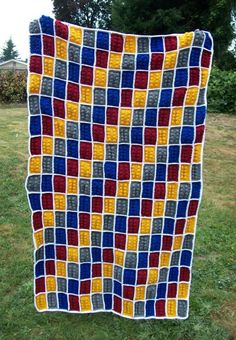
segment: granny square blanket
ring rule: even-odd
[[[38,311],[60,311],[86,313],[106,311],[134,319],[184,319],[188,318],[192,260],[198,211],[202,192],[202,164],[206,111],[206,93],[212,60],[213,42],[209,32],[198,30],[191,32],[158,36],[132,35],[98,29],[84,28],[43,16],[30,24],[30,56],[28,82],[29,134],[29,149],[28,176],[26,180],[27,195],[32,214],[32,223],[34,246],[34,286],[35,306]]]

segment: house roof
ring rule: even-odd
[[[5,65],[9,63],[14,62],[27,66],[27,63],[24,62],[19,60],[14,59],[10,59],[10,60],[5,61],[1,63],[0,62],[0,66]]]

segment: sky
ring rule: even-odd
[[[24,60],[24,59],[28,58],[29,48],[29,36],[28,29],[30,21],[37,19],[42,15],[46,15],[53,16],[52,11],[53,8],[51,0],[0,0],[0,53],[2,50],[2,48],[7,40],[12,37],[14,43],[20,55],[20,58]]]

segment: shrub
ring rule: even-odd
[[[225,71],[221,70],[214,66],[212,70],[210,79],[209,83],[208,94],[208,111],[211,112],[227,113],[236,114],[236,101],[235,97],[236,89],[236,72],[232,71]]]
[[[27,74],[24,72],[2,71],[0,73],[0,103],[25,103],[27,98],[26,92],[27,86]]]

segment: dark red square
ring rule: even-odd
[[[39,277],[41,278],[37,278],[35,281],[35,290],[36,294],[40,293],[41,292],[45,292],[45,278],[43,277]]]
[[[99,263],[96,263],[92,264],[92,277],[101,277],[102,275],[102,271],[101,264]]]
[[[41,137],[34,137],[30,139],[30,149],[31,155],[40,155],[41,153]]]
[[[107,120],[107,124],[116,125],[118,124],[118,110],[117,108],[109,107],[108,107],[106,112]]]
[[[61,21],[57,20],[56,19],[55,24],[56,35],[66,40],[68,39],[68,27],[67,25],[62,23]]]
[[[168,181],[178,181],[178,177],[179,167],[178,165],[172,165],[174,164],[168,166]]]
[[[83,159],[92,159],[92,144],[88,142],[80,142],[80,158]]]
[[[138,233],[140,220],[139,218],[131,217],[130,217],[128,221],[128,233],[136,233],[136,234]]]
[[[165,50],[168,51],[176,50],[177,48],[177,40],[176,36],[166,36],[165,39]]]
[[[43,209],[52,210],[53,208],[53,195],[50,193],[46,193],[42,194],[42,203]]]
[[[92,212],[96,212],[101,213],[103,208],[103,198],[101,197],[93,197],[92,200]]]
[[[173,105],[174,106],[182,106],[184,102],[186,92],[186,88],[177,88],[174,90]]]
[[[198,206],[198,202],[199,204],[198,200],[191,200],[188,208],[188,216],[192,216],[196,215],[197,210]]]
[[[93,140],[95,141],[104,142],[104,126],[94,124],[93,127]]]
[[[205,126],[203,125],[199,125],[201,126],[197,126],[196,129],[195,143],[200,143],[204,140],[203,139],[205,128]]]
[[[147,88],[148,80],[148,72],[138,71],[136,72],[135,83],[135,87],[141,89],[145,89]]]
[[[157,300],[156,303],[156,316],[161,317],[162,317],[166,316],[165,305],[165,300]]]
[[[165,183],[155,183],[155,193],[154,195],[155,199],[164,199],[165,197],[166,192]]]
[[[151,70],[161,70],[163,65],[164,55],[160,53],[152,53],[151,60]]]
[[[172,246],[172,236],[163,236],[162,246],[162,250],[170,251]]]
[[[108,53],[107,51],[97,50],[96,53],[96,66],[99,67],[103,68],[107,68],[108,58]]]
[[[159,263],[159,253],[157,252],[153,252],[155,253],[150,253],[149,258],[149,266],[152,267],[158,267]]]
[[[204,67],[208,68],[210,64],[211,58],[211,53],[208,51],[204,50],[202,54],[201,62],[201,66]]]
[[[157,132],[156,128],[145,128],[145,144],[154,145],[156,144],[157,138]]]
[[[168,298],[175,298],[177,294],[177,284],[175,283],[170,283],[168,286]]]
[[[142,150],[142,146],[134,145],[132,145],[131,148],[131,161],[138,162],[142,162],[143,151]]]
[[[79,300],[78,296],[73,295],[69,295],[69,306],[70,304],[69,310],[74,311],[80,311]]]
[[[116,233],[115,238],[115,247],[119,249],[123,249],[124,250],[126,246],[126,236],[127,235],[123,234]]]
[[[69,159],[67,161],[67,175],[70,176],[76,176],[77,178],[78,174],[78,162],[77,160]]]
[[[110,180],[106,180],[105,183],[105,195],[108,196],[115,196],[116,194],[116,181]]]
[[[198,68],[190,68],[190,76],[189,83],[190,87],[192,85],[199,85],[200,77],[200,69]]]
[[[66,261],[66,247],[64,246],[56,246],[56,257],[58,260],[62,260]]]
[[[77,230],[70,229],[67,231],[67,235],[68,245],[78,246],[78,234]]]
[[[70,83],[68,83],[67,92],[67,99],[71,101],[78,102],[79,100],[79,85]]]
[[[81,83],[83,84],[92,85],[93,83],[93,68],[91,67],[86,66],[82,66],[81,71]]]
[[[193,149],[192,145],[182,145],[181,150],[181,162],[186,163],[191,163],[192,155],[192,149]]]
[[[137,280],[137,284],[146,284],[147,278],[147,270],[143,269],[144,270],[138,270]]]
[[[91,285],[91,280],[87,280],[85,281],[81,281],[80,286],[80,294],[88,294],[90,293]]]
[[[122,303],[120,298],[114,295],[114,311],[118,312],[116,313],[121,313]]]
[[[121,180],[126,180],[130,179],[130,164],[128,163],[119,163],[118,168],[118,179]]]
[[[180,276],[179,281],[184,281],[188,282],[190,279],[190,272],[189,268],[183,267],[181,267],[180,272]]]
[[[90,227],[90,214],[82,213],[80,213],[79,216],[79,228],[82,229],[89,229]]]
[[[62,118],[65,118],[65,108],[64,101],[56,99],[55,98],[53,103],[54,107],[54,116]]]
[[[113,253],[113,249],[103,249],[103,262],[113,263],[113,256],[114,258]]]
[[[143,200],[142,203],[142,213],[141,211],[142,216],[151,216],[152,212],[152,201],[150,200]]]
[[[132,105],[132,95],[133,91],[128,89],[123,89],[121,95],[121,106],[124,107],[131,107]]]
[[[39,230],[39,229],[43,228],[42,217],[42,212],[34,212],[33,215],[33,226],[35,231]]]
[[[53,117],[45,116],[43,114],[42,119],[42,124],[43,130],[43,134],[46,135],[52,136],[53,135],[52,118]]]
[[[31,56],[30,61],[30,72],[39,73],[37,74],[42,74],[42,60],[41,56]]]
[[[162,108],[164,109],[160,109],[158,115],[158,125],[161,126],[168,126],[169,124],[170,113],[170,109],[168,109]]]
[[[65,176],[55,175],[54,176],[54,191],[57,192],[65,193],[66,191],[66,183]]]
[[[183,234],[184,229],[186,220],[184,219],[180,219],[176,221],[175,230],[175,234]]]
[[[49,260],[45,262],[46,270],[46,275],[55,275],[55,262],[53,260]]]
[[[123,36],[119,34],[115,33],[112,33],[111,36],[111,49],[112,51],[121,52],[123,51]]]
[[[134,287],[132,286],[126,286],[126,284],[123,288],[123,298],[131,300],[135,299],[134,298]]]
[[[54,38],[50,36],[43,35],[43,49],[44,55],[54,56],[55,51],[54,48]]]

